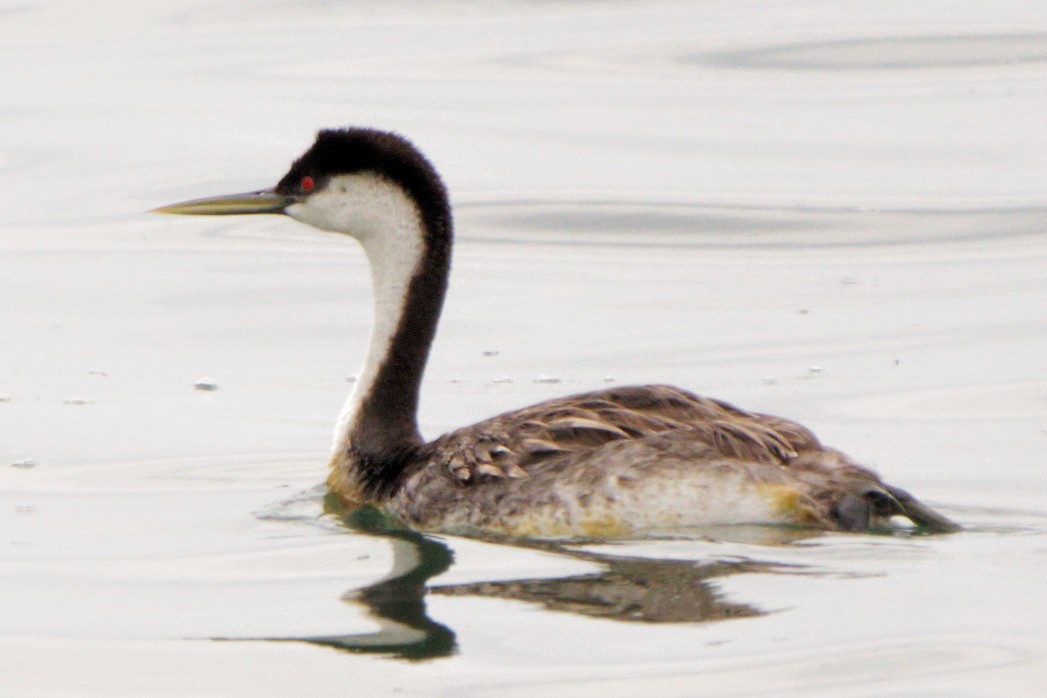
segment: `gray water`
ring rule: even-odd
[[[0,190],[0,328],[0,695],[670,695],[1041,695],[1047,675],[1047,235],[1047,129],[1047,11],[1041,2],[877,3],[410,3],[270,3],[245,10],[238,3],[171,2],[107,4],[31,3],[0,5]],[[424,388],[421,423],[428,436],[548,397],[615,384],[669,382],[760,411],[789,416],[967,526],[955,536],[817,534],[756,527],[709,530],[674,539],[537,546],[412,534],[326,508],[321,487],[332,425],[364,353],[371,310],[366,262],[352,243],[281,219],[175,219],[142,213],[162,203],[272,184],[320,127],[350,124],[396,129],[412,138],[440,168],[454,197],[459,239],[450,294]]]

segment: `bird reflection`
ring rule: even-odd
[[[414,531],[394,528],[376,510],[359,509],[344,516],[345,522],[358,531],[389,538],[393,547],[394,563],[390,575],[382,581],[344,595],[345,600],[363,605],[380,625],[380,630],[374,633],[304,638],[308,643],[334,647],[352,652],[389,655],[407,659],[424,659],[452,655],[456,649],[455,634],[448,628],[430,619],[425,608],[426,582],[447,570],[453,562],[453,553],[448,546]]]
[[[345,511],[336,501],[328,500],[326,508],[357,532],[388,538],[393,546],[394,560],[391,576],[375,584],[346,594],[344,600],[363,605],[381,628],[375,633],[310,637],[297,640],[356,653],[378,654],[417,661],[448,656],[458,651],[454,631],[428,617],[426,606],[426,594],[512,599],[541,604],[551,610],[622,621],[656,623],[694,623],[763,615],[767,613],[752,605],[726,600],[715,585],[715,578],[744,573],[770,573],[796,571],[787,565],[740,560],[697,563],[692,560],[654,559],[620,556],[566,548],[551,542],[511,541],[515,544],[604,565],[605,570],[576,576],[434,586],[427,586],[427,581],[447,570],[453,562],[453,552],[447,545],[415,531],[400,528],[372,508]]]
[[[755,606],[727,601],[708,580],[733,574],[767,571],[766,565],[747,562],[720,562],[700,564],[684,560],[657,560],[599,555],[585,555],[588,559],[606,564],[607,570],[597,573],[559,578],[487,582],[431,587],[430,593],[452,596],[478,596],[511,599],[540,603],[548,609],[617,620],[659,623],[699,622],[763,615]]]

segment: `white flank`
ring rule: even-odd
[[[350,430],[363,398],[368,395],[387,354],[392,337],[400,322],[409,285],[418,268],[424,252],[424,231],[417,205],[399,186],[372,173],[340,175],[330,178],[323,189],[312,194],[304,202],[290,206],[285,212],[297,220],[328,231],[350,235],[362,244],[370,264],[374,294],[374,315],[367,357],[351,395],[343,409],[335,430],[334,449],[346,447]]]

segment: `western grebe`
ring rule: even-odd
[[[485,532],[537,537],[613,537],[723,524],[786,524],[852,531],[881,527],[897,515],[931,531],[952,531],[959,527],[903,491],[890,486],[840,452],[823,446],[804,426],[776,417],[746,411],[669,386],[619,387],[553,400],[501,415],[426,442],[418,429],[417,411],[421,381],[447,288],[452,242],[452,217],[447,193],[435,169],[413,145],[394,133],[355,128],[323,131],[273,189],[190,201],[159,208],[158,212],[180,214],[283,214],[323,230],[349,235],[362,243],[371,267],[376,311],[367,358],[338,425],[328,485],[347,505],[372,504],[420,529],[468,533]]]

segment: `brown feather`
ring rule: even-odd
[[[803,451],[818,447],[816,439],[803,427],[787,420],[742,411],[726,403],[701,397],[670,386],[637,386],[612,389],[551,400],[517,411],[497,416],[465,429],[449,433],[433,442],[434,451],[443,454],[445,464],[462,484],[476,482],[477,475],[493,475],[495,468],[516,478],[527,476],[529,468],[555,455],[578,454],[599,448],[610,441],[645,439],[654,435],[672,431],[685,432],[690,438],[713,448],[715,456],[765,463],[787,464]],[[497,454],[498,466],[490,467],[493,453]],[[462,477],[463,468],[471,473],[472,477]]]

